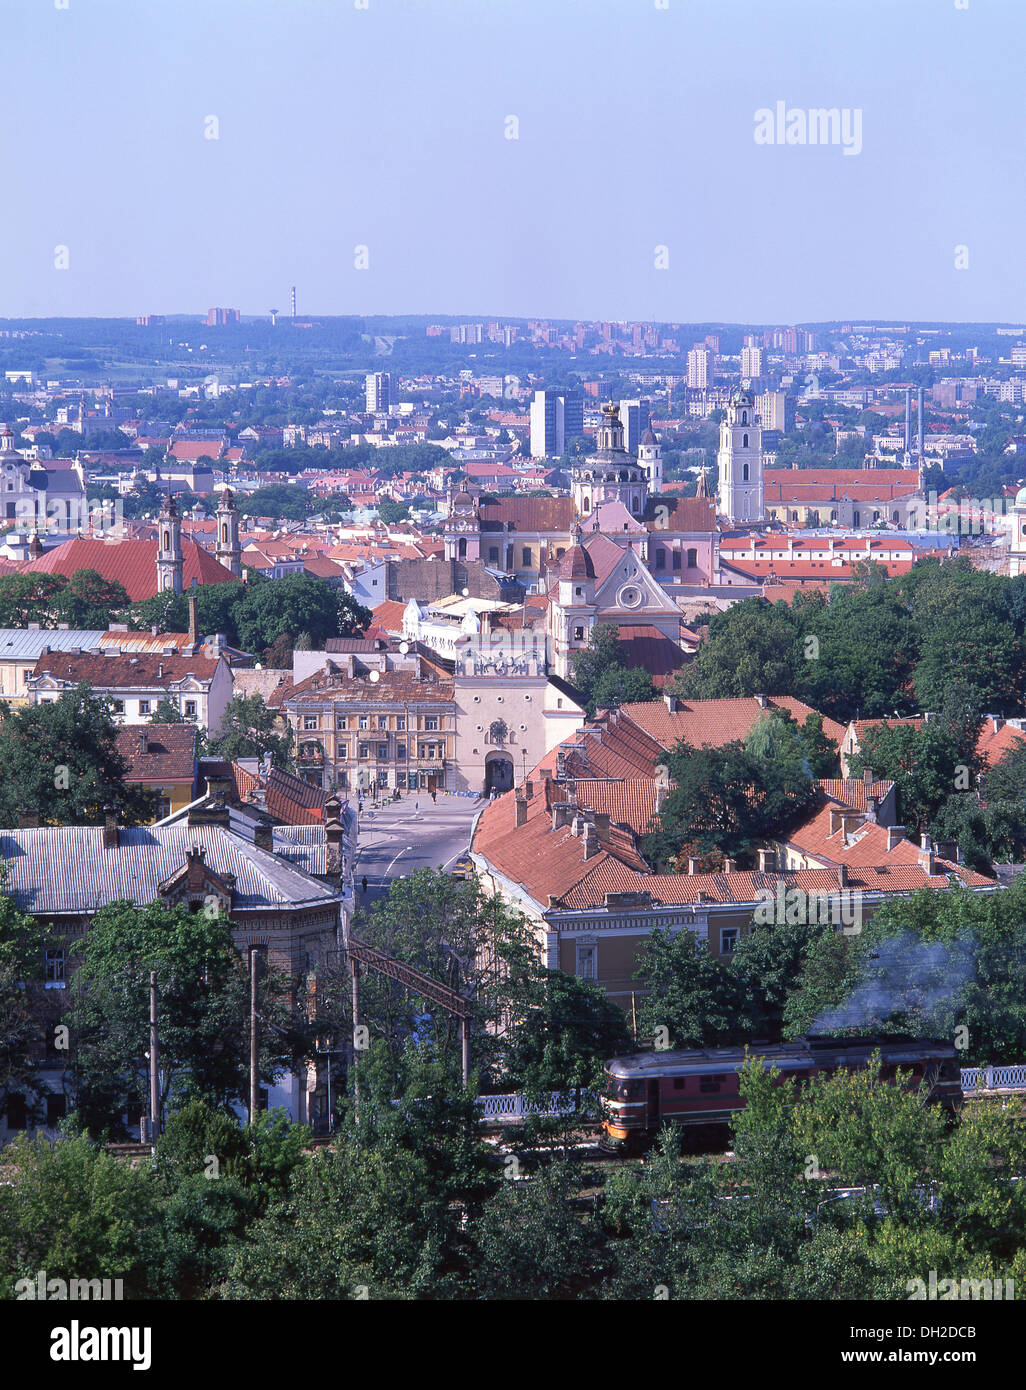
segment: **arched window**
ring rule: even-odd
[[[697,549],[693,548],[689,548],[687,551],[687,568],[693,568],[697,567]]]
[[[747,433],[744,433],[742,440],[742,447],[747,448],[749,444],[749,437]]]
[[[460,537],[458,543],[458,559],[466,559],[467,553],[467,541],[465,537]]]
[[[170,549],[170,544],[171,544],[169,531],[165,531],[163,539],[163,548],[166,550]]]
[[[586,495],[583,499],[583,507],[585,512],[590,511],[590,500]]]
[[[747,415],[747,411],[742,411],[742,424],[747,424],[748,422]],[[746,444],[747,442],[747,436],[746,438]]]
[[[742,481],[749,481],[749,465],[745,463],[742,470]]]
[[[229,539],[229,528],[227,523],[222,523],[222,541],[227,543]]]

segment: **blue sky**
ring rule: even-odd
[[[781,322],[843,318],[1021,321],[1026,315],[1022,241],[1026,212],[1026,144],[1022,122],[1026,5],[1022,0],[1,0],[4,105],[0,151],[7,205],[0,236],[0,317],[197,312],[225,304],[251,314],[288,306],[289,285],[297,284],[300,314],[393,313]],[[848,157],[840,146],[757,145],[755,111],[776,105],[862,111],[862,152]],[[54,269],[55,247],[67,246],[68,270]],[[368,269],[354,268],[357,246],[367,247]],[[968,248],[968,269],[955,269],[957,246]],[[519,139],[506,139],[507,117],[517,117]],[[219,139],[205,139],[209,116],[217,117]]]

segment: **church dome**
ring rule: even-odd
[[[640,440],[641,445],[649,446],[653,446],[657,445],[658,441],[651,427],[647,427]]]
[[[1017,492],[1014,505],[1018,508],[1022,507],[1026,508],[1026,487],[1023,487]]]
[[[575,531],[575,543],[566,553],[562,559],[559,570],[559,577],[565,580],[582,578],[595,579],[594,565],[588,553],[576,538],[580,533]]]

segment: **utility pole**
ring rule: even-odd
[[[250,945],[249,950],[250,994],[250,1055],[249,1078],[249,1124],[255,1123],[259,1108],[259,1030],[257,1010],[257,983],[260,946]]]
[[[354,955],[350,952],[350,961],[352,981],[353,1046],[353,1085],[354,1107],[354,1120],[359,1124],[359,1095],[357,1065],[359,1026],[359,965]]]
[[[150,974],[150,1112],[149,1137],[151,1146],[155,1150],[160,1131],[160,1100],[158,1062],[157,980],[156,971],[151,969]]]

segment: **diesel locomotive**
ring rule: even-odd
[[[828,1076],[841,1069],[856,1069],[866,1066],[875,1051],[880,1053],[881,1077],[894,1083],[900,1070],[904,1082],[920,1089],[928,1100],[954,1110],[962,1104],[959,1055],[951,1043],[892,1036],[854,1038],[810,1035],[785,1043],[704,1049],[651,1051],[615,1058],[606,1063],[602,1105],[602,1148],[621,1153],[642,1152],[668,1122],[684,1129],[726,1125],[746,1103],[739,1091],[741,1067],[750,1059],[779,1070],[781,1083],[793,1077],[800,1088],[815,1076]]]

